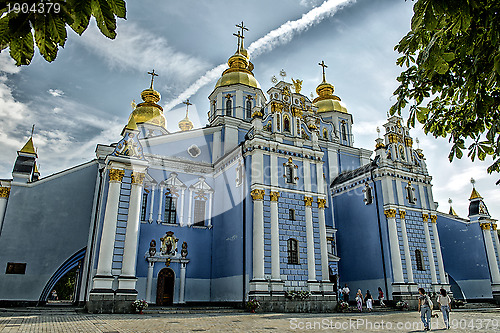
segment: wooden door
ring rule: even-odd
[[[158,273],[157,288],[157,293],[156,304],[162,306],[169,305],[173,305],[174,286],[175,280],[175,275],[172,269],[168,268],[164,268]]]

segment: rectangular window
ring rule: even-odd
[[[141,212],[141,221],[145,221],[146,219],[146,213],[148,197],[148,193],[143,193],[142,199]]]
[[[288,254],[288,264],[299,264],[298,255],[298,243],[296,239],[291,238],[287,240]]]
[[[195,200],[194,211],[194,224],[192,225],[199,226],[204,226],[205,224],[205,204],[206,202],[202,200]]]
[[[165,208],[164,221],[165,223],[176,224],[176,198],[174,198],[170,196],[166,196],[165,199]]]
[[[26,263],[18,263],[8,262],[7,265],[6,270],[6,274],[25,274],[26,268]]]
[[[289,220],[295,220],[295,210],[293,209],[289,209]]]

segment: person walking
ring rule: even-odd
[[[367,308],[367,309],[370,313],[373,309],[373,298],[369,290],[368,289],[365,296],[365,300],[364,298]]]
[[[449,318],[450,310],[450,306],[451,300],[447,293],[445,289],[440,289],[440,295],[439,295],[437,300],[440,305],[441,311],[443,315],[443,318],[446,329],[450,328]]]
[[[363,295],[360,289],[359,288],[356,295],[357,309],[360,311],[358,312],[362,312],[363,296]]]
[[[428,332],[431,328],[431,313],[433,305],[431,300],[430,299],[430,298],[426,293],[424,288],[419,288],[418,309],[421,315],[421,320],[424,325],[424,330]]]
[[[384,294],[381,288],[382,287],[378,287],[378,299],[380,303],[380,304],[381,307],[385,307],[384,298]]]

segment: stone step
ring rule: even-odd
[[[206,306],[207,307],[199,306],[195,306],[191,307],[187,306],[179,307],[163,307],[151,306],[146,309],[142,312],[149,314],[180,314],[203,313],[240,313],[246,311],[243,309],[239,309],[232,307],[228,307]]]

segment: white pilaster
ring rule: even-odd
[[[153,218],[154,202],[154,196],[156,188],[156,186],[157,185],[153,184],[152,185],[150,200],[150,206],[149,219],[148,219],[150,224],[151,223],[153,222]]]
[[[112,266],[113,252],[115,240],[117,217],[119,201],[121,182],[124,175],[124,170],[116,169],[109,169],[109,185],[106,204],[105,214],[102,229],[97,267],[96,275],[94,278],[93,289],[106,289],[111,290],[113,279],[111,269],[112,271]]]
[[[136,280],[135,276],[136,268],[137,249],[140,220],[140,202],[142,190],[142,186],[145,175],[142,173],[135,171],[132,174],[132,180],[127,222],[122,263],[122,270],[119,279],[119,290],[135,290]]]
[[[396,221],[395,217],[396,215],[396,209],[387,209],[383,211],[386,216],[388,223],[388,229],[390,246],[391,260],[393,275],[394,283],[404,283],[404,279],[401,260],[399,242]]]
[[[431,280],[432,284],[437,284],[437,278],[435,266],[434,255],[431,242],[428,223],[428,214],[423,214],[423,222],[424,232],[426,243],[428,258],[430,267],[431,275]]]
[[[492,223],[492,231],[493,235],[492,236],[494,240],[498,257],[499,259],[500,257],[500,241],[497,232],[497,224]]]
[[[192,225],[192,208],[193,196],[193,192],[194,191],[190,190],[189,198],[188,213],[188,218],[187,225],[190,226]]]
[[[258,189],[254,189],[251,193],[253,200],[253,280],[264,280],[264,232],[263,209],[263,204],[264,190]]]
[[[149,304],[151,302],[152,284],[154,269],[154,262],[152,261],[148,261],[148,271],[147,276],[146,295],[146,300]]]
[[[310,162],[306,160],[303,160],[303,164],[304,182],[304,190],[310,192],[311,190],[311,177],[310,166]]]
[[[280,275],[280,262],[279,239],[279,233],[278,210],[278,204],[279,192],[270,192],[271,200],[270,206],[271,212],[271,269],[271,280],[281,280]]]
[[[159,206],[158,213],[157,222],[159,225],[162,221],[163,205],[163,197],[164,186],[161,184],[160,183],[159,189],[160,189]]]
[[[320,240],[321,256],[321,260],[322,282],[329,282],[328,256],[327,241],[326,231],[325,216],[325,209],[326,199],[318,199],[318,204],[319,226]]]
[[[317,282],[316,275],[315,263],[314,244],[313,226],[312,215],[312,207],[313,197],[304,197],[305,207],[306,229],[306,242],[307,250],[308,278],[308,282]]]
[[[437,226],[437,216],[435,215],[431,215],[430,218],[434,237],[434,241],[435,245],[437,258],[439,273],[440,283],[443,284],[447,284],[447,283],[444,266],[441,249],[440,243]]]
[[[493,246],[493,242],[490,230],[491,224],[489,223],[481,223],[481,230],[482,228],[485,243],[488,260],[489,266],[492,282],[492,284],[500,284],[500,274],[497,260],[495,251]]]
[[[179,293],[179,303],[183,304],[184,302],[185,304],[185,290],[186,270],[186,263],[182,262],[179,264],[181,265],[180,270],[180,274]]]
[[[401,225],[403,243],[404,251],[406,266],[408,281],[408,283],[414,283],[414,279],[413,275],[412,264],[411,254],[409,249],[409,245],[407,233],[405,220],[405,216],[406,212],[402,210],[399,210]]]

